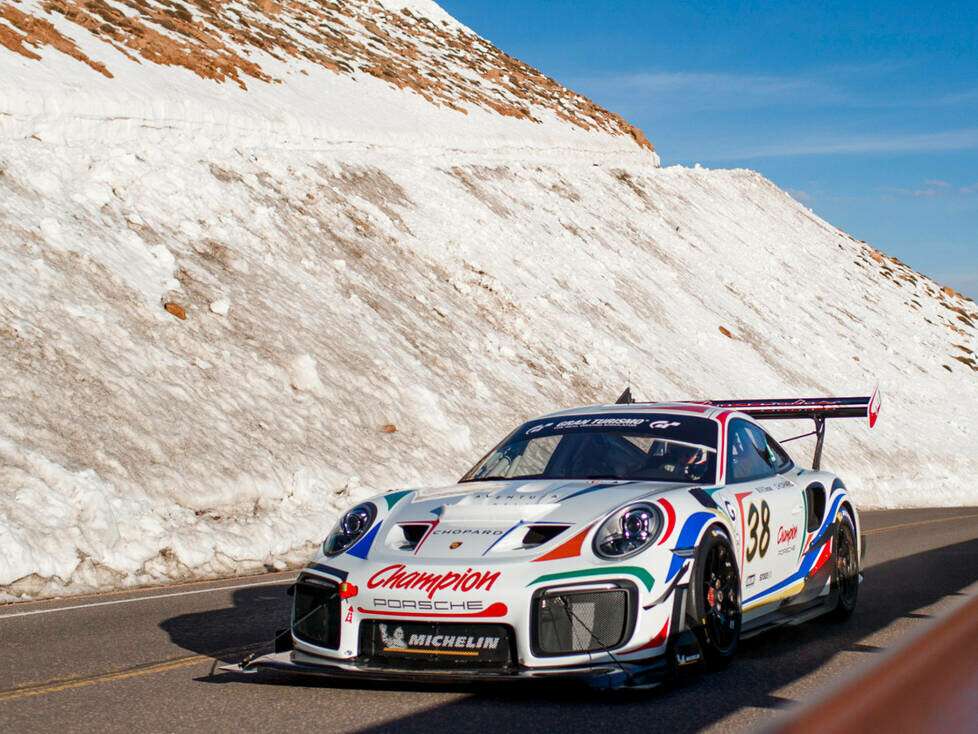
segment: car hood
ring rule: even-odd
[[[406,558],[452,561],[492,557],[497,559],[535,557],[571,539],[622,504],[686,488],[678,484],[619,480],[542,480],[537,479],[475,482],[413,491],[397,498],[371,549],[370,558]],[[424,538],[413,545],[410,536],[413,531],[415,540],[423,532]]]

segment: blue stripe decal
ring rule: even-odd
[[[378,523],[373,529],[350,549],[346,554],[365,559],[380,528],[383,523]]]
[[[607,488],[622,487],[637,483],[634,481],[627,481],[627,482],[599,484],[577,492],[567,496],[561,501],[566,501],[573,498],[596,491]]]
[[[509,534],[524,524],[522,520],[519,522],[504,533],[491,544],[481,556],[484,556],[497,544],[504,538]]]
[[[745,600],[743,603],[746,604],[750,603],[757,599],[775,592],[802,578],[807,574],[807,570],[800,570],[769,589],[759,593],[756,595]],[[814,563],[815,553],[813,552],[805,556],[805,565],[809,566]]]
[[[809,552],[822,545],[826,542],[825,536],[829,528],[834,521],[839,506],[844,496],[839,494],[833,502],[830,510],[823,519],[823,524],[815,538],[809,545]]]
[[[690,548],[694,546],[704,525],[716,515],[706,512],[697,512],[687,518],[681,531],[675,547],[681,549]],[[679,571],[686,559],[673,553],[666,579],[666,583],[670,582]]]

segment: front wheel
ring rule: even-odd
[[[726,666],[733,657],[739,641],[741,622],[740,581],[732,546],[725,532],[718,527],[709,529],[697,552],[693,575],[693,608],[696,619],[694,630],[701,647],[705,663],[709,669],[719,669]]]
[[[842,510],[837,517],[837,524],[834,540],[834,566],[831,585],[833,590],[837,591],[838,597],[835,607],[828,613],[827,618],[831,621],[841,622],[847,620],[853,613],[858,596],[859,576],[858,554],[854,523],[848,511]]]

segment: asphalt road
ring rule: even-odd
[[[817,621],[773,631],[744,642],[736,660],[727,670],[714,674],[694,673],[676,685],[645,692],[595,693],[570,685],[447,686],[330,682],[270,675],[244,676],[214,673],[218,661],[236,661],[249,651],[265,647],[275,629],[286,626],[289,607],[285,591],[294,573],[44,602],[0,606],[0,732],[169,731],[464,732],[629,731],[748,731],[769,723],[785,707],[805,700],[929,622],[963,595],[978,588],[978,507],[934,510],[869,512],[862,515],[867,541],[866,570],[856,614],[841,626]]]

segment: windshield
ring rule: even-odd
[[[716,480],[717,424],[707,418],[664,414],[573,415],[533,421],[523,425],[506,439],[464,476],[461,481],[496,480],[519,478],[580,479],[620,479],[712,484]]]

